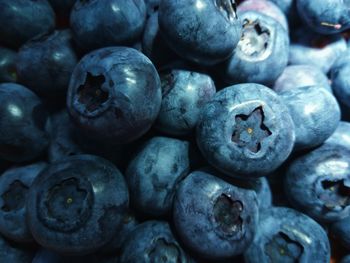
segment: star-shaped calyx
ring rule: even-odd
[[[241,114],[235,116],[235,124],[232,136],[232,141],[242,148],[246,148],[252,152],[257,153],[261,148],[261,143],[264,139],[272,134],[268,127],[264,123],[264,113],[261,106],[255,109],[248,115]]]

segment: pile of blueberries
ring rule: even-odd
[[[350,46],[347,41],[350,30],[350,0],[112,0],[0,0],[0,262],[9,263],[207,263],[329,263],[332,255],[332,262],[350,263],[350,122]]]

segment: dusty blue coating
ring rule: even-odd
[[[251,177],[260,177],[265,175],[279,167],[287,158],[292,151],[295,139],[294,124],[286,106],[280,97],[270,89],[262,85],[256,84],[249,83],[230,86],[216,93],[213,99],[204,106],[201,112],[197,128],[197,143],[202,153],[208,162],[216,168],[229,176],[240,176],[244,178]],[[248,148],[251,143],[255,143],[257,148],[254,152]],[[255,112],[260,113],[257,117],[256,121],[252,118]],[[247,121],[236,122],[242,118],[248,118]],[[261,138],[258,136],[262,133],[266,134]],[[238,139],[236,135],[240,135]]]
[[[50,165],[37,176],[29,191],[27,202],[27,222],[34,238],[41,246],[62,254],[81,255],[92,253],[106,244],[118,231],[128,207],[128,189],[122,174],[112,163],[100,157],[89,155],[76,155]]]
[[[119,263],[145,262],[146,263],[161,262],[178,262],[187,263],[194,262],[183,250],[173,234],[168,223],[164,221],[147,221],[139,225],[130,233],[123,246]]]
[[[146,20],[146,6],[144,0],[124,1],[126,0],[88,0],[86,1],[77,1],[72,10],[70,17],[70,25],[75,39],[79,46],[87,50],[91,50],[104,47],[111,46],[131,44],[137,40],[141,36]]]
[[[67,98],[67,107],[72,118],[81,130],[87,136],[97,141],[103,141],[114,144],[127,143],[138,138],[147,132],[157,117],[161,104],[161,89],[160,80],[157,72],[151,61],[144,55],[134,49],[125,47],[109,47],[94,51],[83,57],[74,70],[70,83]]]
[[[346,52],[336,60],[331,70],[331,74],[332,86],[335,95],[342,105],[344,105],[348,110],[350,107],[350,56],[350,52]]]
[[[279,94],[285,102],[288,108],[294,123],[296,138],[294,148],[296,150],[307,149],[312,148],[321,144],[336,130],[340,120],[340,109],[336,99],[330,92],[318,85],[313,86],[303,87],[287,90],[280,93]]]
[[[339,262],[341,263],[350,263],[350,254],[342,258],[343,259]]]
[[[36,0],[35,2],[26,0],[0,0],[0,15],[1,19],[0,28],[0,33],[1,37],[0,41],[1,45],[17,48],[33,37],[49,31],[53,30],[55,26],[55,15],[53,10],[47,0]]]
[[[349,149],[350,149],[350,124],[349,122],[341,121],[340,122],[337,128],[333,134],[325,141],[325,143],[334,144],[339,144]]]
[[[5,171],[0,177],[0,232],[8,238],[17,242],[32,242],[34,241],[26,222],[26,208],[25,203],[29,189],[33,181],[40,172],[46,167],[46,163],[41,162],[29,165],[11,168]]]
[[[21,85],[13,83],[1,83],[0,88],[0,158],[10,161],[19,162],[32,160],[39,156],[46,148],[49,142],[49,137],[44,129],[48,114],[40,99],[32,91]]]
[[[256,195],[254,191],[236,187],[210,174],[199,171],[194,171],[178,186],[174,202],[173,215],[174,224],[178,234],[185,246],[203,258],[216,260],[227,258],[241,254],[249,245],[252,241],[255,233],[258,222],[258,205]]]
[[[308,25],[312,30],[319,33],[328,35],[342,32],[350,28],[350,2],[346,0],[321,0],[323,1],[315,0],[296,0],[297,10],[304,23]]]
[[[16,63],[17,53],[13,50],[7,48],[1,47],[0,48],[0,83],[5,82],[15,82],[17,81],[16,68]]]
[[[202,65],[211,65],[219,63],[229,57],[232,53],[241,36],[240,21],[237,17],[235,1],[227,0],[162,0],[159,9],[159,24],[162,35],[167,43],[179,56]]]
[[[274,3],[284,12],[288,19],[289,24],[290,23],[293,23],[296,18],[297,14],[296,5],[296,1],[294,0],[269,0]]]
[[[295,31],[292,42],[290,46],[289,55],[289,64],[296,65],[304,64],[308,65],[312,65],[317,67],[321,69],[326,75],[331,68],[338,57],[340,57],[347,48],[347,45],[345,40],[340,34],[336,34],[324,36],[313,32],[305,28],[300,28]]]
[[[350,216],[349,216],[345,218],[332,224],[330,230],[331,232],[336,238],[340,240],[344,247],[345,246],[349,251],[350,249]]]
[[[335,222],[348,216],[350,212],[350,199],[347,194],[350,189],[350,150],[340,145],[332,144],[324,144],[324,145],[294,160],[288,167],[284,182],[285,191],[291,205],[304,212],[316,220],[327,222]]]
[[[102,254],[117,254],[117,252],[120,252],[123,245],[126,239],[131,232],[138,226],[140,222],[137,220],[133,211],[129,210],[124,216],[121,227],[118,231],[113,237],[103,248],[99,250]]]
[[[312,86],[317,85],[326,89],[332,93],[332,88],[329,80],[327,77],[319,68],[312,65],[291,65],[286,67],[282,73],[275,82],[273,88],[277,93],[284,91],[307,86]]]
[[[78,61],[78,59],[73,48],[71,32],[68,30],[63,30],[61,31],[55,31],[48,34],[41,35],[29,41],[24,45],[21,48],[18,53],[16,68],[18,76],[18,81],[40,95],[46,97],[56,97],[58,95],[65,95],[68,88],[71,75]]]
[[[154,137],[146,142],[144,146],[139,150],[129,164],[126,173],[126,178],[130,191],[130,199],[135,208],[146,214],[154,216],[159,216],[167,214],[171,211],[174,196],[178,183],[188,175],[189,171],[189,142],[165,137]]]
[[[244,252],[245,262],[250,263],[290,262],[309,263],[330,263],[330,244],[326,232],[318,223],[307,216],[293,209],[282,207],[276,207],[265,211],[260,215],[259,224],[254,240],[248,249]]]
[[[32,263],[32,260],[34,256],[34,251],[31,249],[26,249],[18,247],[19,246],[14,243],[9,241],[0,235],[0,262],[22,263]]]
[[[167,134],[174,135],[182,135],[190,133],[195,127],[199,118],[199,114],[205,103],[211,100],[216,91],[215,84],[209,75],[186,70],[171,70],[171,71],[161,75],[162,95],[162,102],[160,111],[155,126],[161,131]]]
[[[259,12],[252,11],[248,11],[241,14],[240,18],[243,24],[242,29],[242,36],[232,56],[224,63],[223,78],[228,84],[243,83],[258,83],[268,85],[272,85],[287,65],[289,48],[289,37],[287,32],[282,25],[272,18]]]
[[[256,180],[253,184],[253,190],[256,192],[258,201],[259,211],[270,209],[272,205],[272,194],[270,186],[266,177],[261,177],[257,179]]]

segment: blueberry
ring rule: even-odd
[[[70,17],[70,25],[78,45],[84,49],[89,50],[110,46],[131,44],[141,36],[146,20],[146,8],[144,0],[125,1],[121,0],[77,0],[72,10]]]
[[[12,243],[12,242],[7,240],[3,237],[0,234],[0,262],[23,263],[32,263],[32,260],[34,256],[34,251],[31,250],[27,248],[21,247],[16,244]]]
[[[259,224],[254,241],[244,253],[246,263],[257,263],[282,262],[286,263],[299,262],[313,262],[326,263],[330,262],[330,247],[327,235],[321,226],[313,220],[301,213],[289,208],[280,207],[276,207],[265,211],[260,215]]]
[[[288,21],[291,26],[296,24],[299,17],[298,16],[296,5],[296,1],[294,0],[269,0],[274,3],[284,12],[288,19]]]
[[[0,177],[0,232],[8,238],[17,242],[32,242],[33,240],[32,236],[27,226],[25,217],[26,211],[25,203],[29,189],[33,181],[40,172],[45,168],[46,164],[44,163],[37,163],[35,164],[11,168],[3,173]]]
[[[24,86],[12,83],[2,83],[0,86],[0,142],[0,157],[6,160],[17,162],[27,161],[32,160],[40,155],[45,150],[48,145],[48,136],[44,129],[48,115],[40,99],[31,91]]]
[[[49,124],[47,128],[50,135],[50,144],[48,150],[48,158],[50,162],[54,162],[59,161],[67,157],[79,154],[83,154],[84,150],[80,146],[74,135],[75,128],[69,117],[69,116],[66,110],[63,110],[51,116],[49,120]]]
[[[338,33],[350,28],[350,5],[349,1],[345,0],[296,0],[298,12],[303,21],[315,31],[322,34],[331,34]]]
[[[325,143],[334,144],[338,144],[350,149],[350,123],[348,122],[340,121],[340,122],[337,128],[333,134],[325,141]]]
[[[308,86],[313,86],[317,85],[326,89],[332,93],[332,89],[330,85],[330,82],[327,77],[318,67],[311,65],[291,65],[286,67],[282,73],[275,82],[273,88],[278,93],[283,91],[290,90],[296,88]]]
[[[242,29],[242,36],[231,58],[224,63],[223,68],[223,77],[226,82],[232,84],[238,83],[251,82],[269,85],[273,83],[283,71],[286,66],[288,61],[289,39],[287,32],[279,23],[269,16],[253,11],[247,11],[241,14],[240,18],[243,22]]]
[[[162,0],[144,0],[145,4],[146,4],[147,14],[149,16],[153,15],[154,13],[158,11],[160,2]]]
[[[256,11],[264,14],[271,17],[280,23],[287,32],[289,31],[288,23],[285,15],[282,11],[276,4],[271,1],[266,0],[264,1],[247,0],[238,5],[237,11],[239,16],[243,13],[247,11]]]
[[[320,221],[329,222],[337,221],[344,218],[349,215],[350,209],[350,150],[340,145],[326,144],[318,148],[301,156],[293,161],[288,168],[284,183],[285,187],[285,191],[292,205],[314,218]]]
[[[77,63],[77,58],[72,45],[72,37],[69,30],[65,30],[61,31],[55,31],[49,34],[40,35],[29,41],[19,49],[16,67],[18,76],[19,82],[31,89],[38,94],[44,97],[49,97],[57,99],[57,95],[65,95],[67,90],[70,78],[74,68]]]
[[[221,171],[229,176],[254,177],[264,176],[278,167],[287,159],[293,148],[295,137],[293,122],[287,108],[280,97],[268,88],[263,85],[248,83],[228,87],[216,93],[213,99],[204,106],[201,112],[197,128],[197,143],[202,153],[209,163]]]
[[[180,0],[176,1],[170,0],[161,0],[159,10],[159,24],[162,35],[167,43],[179,56],[202,65],[211,65],[216,64],[226,59],[231,55],[239,40],[241,32],[240,27],[240,22],[237,17],[236,12],[236,5],[234,0]]]
[[[295,127],[296,140],[294,146],[295,150],[299,150],[303,149],[312,148],[321,144],[336,130],[340,120],[340,108],[334,96],[328,91],[321,86],[315,85],[317,86],[299,87],[301,88],[287,90],[280,93],[285,102],[288,107],[294,123]]]
[[[16,65],[17,53],[11,49],[0,47],[0,83],[5,82],[16,82],[17,80]]]
[[[347,217],[339,221],[335,222],[331,225],[331,233],[340,240],[343,245],[349,250],[350,250],[350,216]]]
[[[126,173],[127,180],[130,191],[130,195],[131,201],[136,208],[143,213],[155,216],[163,215],[170,212],[173,204],[173,199],[177,185],[189,172],[189,143],[181,140],[164,137],[154,137],[147,142],[131,161],[128,166]]]
[[[81,255],[93,252],[107,243],[116,233],[121,224],[128,205],[128,192],[126,183],[122,175],[116,167],[108,161],[96,156],[88,155],[77,155],[50,165],[34,181],[29,191],[27,202],[27,217],[29,226],[35,240],[44,247],[60,253]]]
[[[350,52],[346,52],[341,56],[337,59],[331,70],[331,74],[332,86],[335,95],[342,105],[348,110],[350,109],[350,75]]]
[[[350,254],[342,258],[343,259],[339,262],[341,263],[350,263]]]
[[[122,249],[122,252],[119,263],[123,263],[142,262],[146,263],[161,262],[167,263],[176,262],[188,263],[193,262],[180,246],[173,234],[167,222],[161,221],[146,221],[135,228],[127,238]]]
[[[37,35],[53,30],[55,25],[55,15],[53,10],[47,0],[0,0],[0,16],[3,20],[0,24],[0,33],[1,37],[0,42],[3,45],[15,48],[19,47],[28,40]]]
[[[68,91],[67,102],[68,110],[74,121],[81,130],[82,133],[97,141],[104,141],[110,143],[127,143],[138,138],[148,130],[157,117],[161,104],[161,93],[160,80],[158,74],[151,61],[141,53],[133,49],[124,47],[109,47],[94,51],[83,57],[76,67],[72,75]]]
[[[218,259],[226,258],[238,255],[244,251],[253,240],[258,221],[258,205],[256,195],[254,191],[236,187],[210,174],[204,172],[196,171],[190,174],[186,179],[181,182],[175,196],[173,212],[173,218],[176,229],[181,239],[188,248],[197,253],[201,257],[205,258]]]
[[[216,89],[213,81],[209,75],[186,70],[175,70],[161,74],[162,96],[162,100],[161,109],[156,123],[156,127],[163,132],[172,135],[182,135],[190,133],[196,125],[198,120],[200,111],[206,102],[212,99],[216,91]]]
[[[304,64],[309,65],[315,66],[319,68],[326,74],[330,70],[334,63],[342,54],[347,48],[346,42],[341,35],[336,34],[328,36],[324,36],[310,31],[305,28],[300,28],[294,32],[291,45],[290,44],[289,59],[289,64],[296,65]]]

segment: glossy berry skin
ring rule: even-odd
[[[155,221],[147,221],[137,226],[130,234],[123,245],[122,252],[119,263],[144,262],[144,263],[163,262],[179,262],[188,263],[193,262],[181,247],[173,234],[168,223],[164,221]]]
[[[241,83],[258,83],[267,85],[271,85],[278,77],[282,73],[288,62],[289,40],[288,34],[281,24],[270,17],[261,13],[253,11],[246,11],[241,14],[240,18],[243,24],[242,29],[242,36],[232,56],[224,63],[223,70],[223,80],[230,84]]]
[[[65,30],[61,31],[55,31],[49,34],[45,34],[32,39],[19,49],[16,66],[19,82],[33,90],[36,93],[43,97],[56,98],[57,100],[57,95],[65,95],[68,88],[69,81],[74,68],[78,61],[77,57],[73,48],[72,37],[69,30]]]
[[[279,94],[284,100],[289,110],[295,126],[295,131],[296,137],[294,149],[297,150],[312,148],[321,144],[336,130],[340,120],[340,109],[336,99],[332,94],[321,86],[315,85],[317,86],[309,86],[292,89],[279,93]]]
[[[16,67],[16,63],[17,53],[11,49],[0,47],[0,83],[5,82],[16,82],[17,80]]]
[[[275,207],[265,211],[260,215],[259,224],[255,238],[251,245],[244,253],[245,262],[250,263],[289,262],[299,262],[303,263],[312,262],[326,263],[330,262],[330,246],[328,238],[323,228],[313,220],[305,215],[293,209],[282,207]]]
[[[47,125],[47,129],[50,135],[50,144],[48,150],[48,158],[50,162],[54,162],[59,161],[67,157],[80,154],[84,154],[84,150],[81,148],[76,139],[74,134],[75,128],[66,110],[64,110],[50,116],[49,125]]]
[[[235,1],[227,0],[179,0],[175,1],[171,0],[161,0],[159,10],[159,24],[162,35],[167,43],[179,56],[202,65],[211,65],[216,64],[226,59],[231,55],[239,40],[241,32],[240,27],[240,22],[237,17]]]
[[[216,91],[215,84],[209,75],[186,70],[174,70],[161,74],[162,96],[162,102],[161,107],[156,124],[156,128],[167,134],[174,135],[184,135],[190,133],[196,126],[199,116],[200,111],[204,104],[212,99]]]
[[[96,141],[106,141],[113,144],[127,143],[138,138],[146,132],[151,126],[157,117],[161,104],[161,93],[160,80],[158,74],[151,61],[141,53],[134,49],[123,47],[109,47],[94,51],[83,57],[74,70],[70,83],[67,98],[67,104],[70,115],[80,129],[82,133]]]
[[[171,211],[174,196],[178,183],[188,175],[189,171],[189,142],[165,137],[154,137],[146,142],[144,146],[136,154],[129,164],[125,174],[130,191],[130,196],[132,204],[140,211],[146,214],[154,216],[159,216],[167,214]]]
[[[306,28],[300,28],[294,32],[292,42],[290,46],[289,55],[289,64],[296,65],[300,65],[302,64],[315,66],[319,68],[326,74],[327,74],[339,56],[341,56],[347,48],[346,42],[342,36],[338,34],[325,36],[315,33],[311,31]]]
[[[128,205],[128,190],[123,176],[113,164],[100,157],[89,155],[77,155],[52,164],[35,179],[29,191],[27,202],[27,216],[28,224],[35,240],[44,247],[63,254],[82,255],[93,252],[107,243],[114,236],[121,224]]]
[[[258,205],[256,195],[254,191],[236,187],[210,174],[204,172],[196,171],[190,174],[186,179],[182,181],[177,190],[174,202],[173,213],[173,218],[176,230],[181,239],[188,249],[197,253],[200,257],[214,259],[222,259],[241,254],[249,245],[253,240],[258,221]]]
[[[255,11],[266,15],[269,16],[280,23],[287,32],[289,31],[288,22],[285,15],[282,11],[273,1],[263,0],[264,1],[247,0],[238,5],[237,11],[239,16],[243,13],[247,11]]]
[[[337,98],[340,102],[346,109],[350,109],[350,61],[349,63],[350,56],[350,52],[345,52],[347,53],[343,53],[343,55],[339,57],[333,66],[331,70],[332,88],[333,86],[334,93]]]
[[[70,25],[74,36],[79,46],[86,50],[91,50],[104,47],[131,44],[137,40],[141,36],[146,20],[146,8],[144,0],[127,1],[121,0],[89,0],[87,1],[76,1],[70,16]]]
[[[346,30],[350,28],[350,5],[348,1],[340,0],[296,0],[298,12],[304,23],[308,25],[314,31],[323,34],[333,34],[341,32]]]
[[[343,246],[349,250],[350,250],[350,216],[349,216],[345,218],[332,224],[330,230],[332,234],[333,235],[338,239],[340,240]]]
[[[263,176],[274,170],[284,162],[292,151],[295,139],[294,125],[287,108],[281,98],[270,89],[262,85],[250,83],[245,84],[240,84],[228,87],[216,93],[213,99],[204,106],[201,112],[197,128],[197,143],[202,153],[208,162],[222,172],[229,176],[239,176],[244,178],[259,177]]]
[[[44,151],[48,145],[49,140],[48,135],[44,129],[48,114],[47,113],[41,101],[32,91],[21,85],[13,83],[1,83],[0,88],[0,157],[6,160],[14,162],[20,162],[32,160],[39,156]]]
[[[313,218],[325,222],[334,222],[342,219],[349,215],[350,209],[350,199],[348,193],[350,189],[350,150],[340,145],[326,144],[296,159],[289,165],[284,182],[284,188],[291,205],[304,212]]]
[[[52,30],[55,25],[55,15],[53,10],[49,3],[45,0],[27,1],[29,0],[12,0],[14,1],[0,0],[0,17],[2,18],[2,22],[0,25],[0,33],[1,37],[0,42],[3,45],[14,48],[17,48],[33,37]]]
[[[33,240],[32,236],[27,226],[26,219],[26,208],[25,204],[29,189],[33,181],[40,172],[47,166],[42,162],[29,165],[11,168],[3,173],[0,177],[0,232],[8,238],[17,242],[32,242]]]
[[[319,68],[312,65],[291,65],[286,67],[282,73],[275,82],[273,88],[277,93],[297,88],[308,86],[313,86],[317,85],[326,89],[332,93],[332,88],[330,85],[329,79],[327,77]]]
[[[0,235],[0,262],[22,263],[32,263],[32,260],[34,256],[34,254],[33,250],[22,248],[20,247],[16,244],[10,241],[5,239],[4,237]]]

